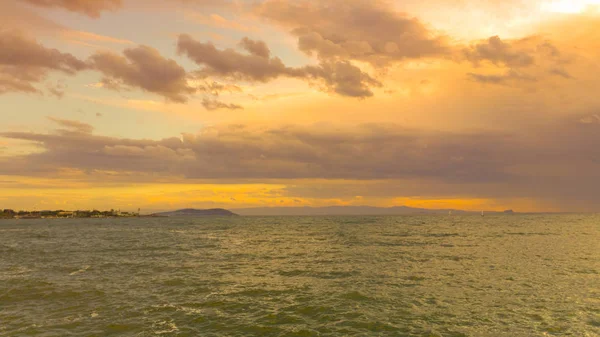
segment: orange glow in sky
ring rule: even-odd
[[[223,0],[185,1],[98,0],[46,1],[16,0],[0,4],[0,208],[122,208],[160,210],[188,207],[252,207],[354,205],[536,211],[600,211],[600,170],[597,147],[600,142],[599,54],[600,0],[505,1],[269,0],[231,2]]]

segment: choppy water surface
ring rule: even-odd
[[[600,215],[505,215],[498,216],[311,217],[258,217],[183,219],[12,220],[0,221],[0,336],[414,336],[542,336],[551,335],[600,336]]]

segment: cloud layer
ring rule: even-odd
[[[0,174],[22,173],[34,167],[72,168],[88,170],[101,169],[115,171],[167,172],[192,178],[224,179],[267,178],[385,179],[432,178],[448,182],[462,183],[493,182],[520,183],[524,180],[554,175],[557,168],[562,167],[581,179],[598,176],[600,160],[595,144],[600,143],[597,115],[593,114],[559,124],[549,125],[528,135],[494,132],[476,132],[460,134],[409,129],[394,125],[366,124],[354,127],[338,128],[325,125],[256,127],[244,125],[224,125],[206,128],[200,134],[185,134],[180,138],[170,138],[157,141],[114,138],[94,135],[91,126],[78,122],[52,118],[57,123],[67,129],[54,134],[15,132],[3,132],[0,137],[39,142],[46,152],[13,158],[24,166],[12,171],[5,165]],[[564,139],[557,140],[555,133],[563,135]],[[567,166],[556,164],[561,159]]]
[[[0,136],[10,140],[26,141],[36,143],[43,151],[24,155],[0,156],[0,175],[39,176],[57,176],[64,172],[81,172],[79,179],[101,172],[110,172],[110,178],[136,176],[167,181],[203,180],[215,183],[238,181],[286,181],[294,185],[303,179],[324,179],[328,181],[346,181],[349,188],[358,184],[380,189],[367,194],[372,195],[436,194],[483,198],[522,198],[543,200],[559,207],[570,207],[581,210],[592,210],[600,200],[597,191],[600,187],[600,156],[596,146],[600,143],[600,120],[597,113],[546,125],[527,134],[492,131],[463,133],[439,132],[410,129],[395,125],[369,124],[342,128],[329,125],[275,125],[268,127],[232,124],[209,127],[199,133],[158,140],[129,139],[94,135],[92,126],[81,122],[52,118],[61,128],[52,133],[2,132]],[[396,186],[393,193],[380,185]],[[335,191],[318,193],[343,193],[339,185]]]

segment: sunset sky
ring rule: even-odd
[[[0,209],[113,209],[152,211],[182,208],[358,205],[529,211],[600,211],[600,0],[326,0],[0,0]]]

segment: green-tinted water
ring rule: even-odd
[[[426,336],[542,336],[551,335],[600,336],[600,215],[507,215],[498,216],[317,217],[176,219],[18,220],[0,221],[0,336]]]

